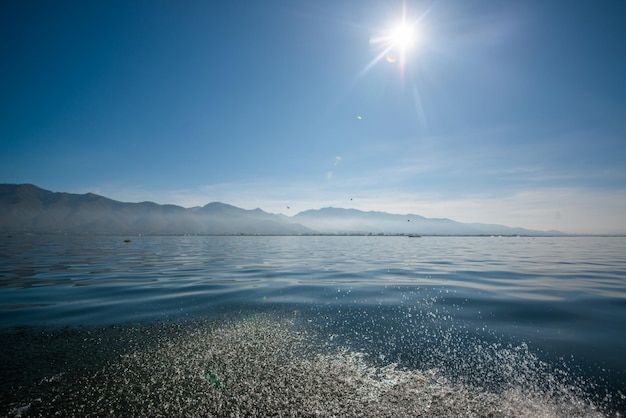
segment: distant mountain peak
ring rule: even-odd
[[[276,234],[285,235],[322,233],[333,234],[349,234],[460,235],[564,235],[557,231],[536,231],[489,224],[466,224],[443,218],[428,218],[412,214],[393,214],[375,211],[362,211],[357,209],[328,207],[303,211],[293,216],[268,213],[259,208],[249,210],[219,202],[212,202],[202,207],[186,208],[169,204],[163,205],[152,202],[130,203],[119,202],[93,193],[79,194],[52,192],[30,184],[0,184],[0,232],[119,234]]]
[[[241,209],[237,207],[232,205],[219,202],[211,202],[201,207],[204,209],[217,209],[221,210],[226,209],[226,210],[231,209]]]

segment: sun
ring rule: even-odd
[[[394,25],[392,25],[385,31],[378,36],[370,39],[370,43],[379,47],[381,51],[375,61],[383,59],[392,64],[398,63],[403,69],[409,55],[414,54],[416,48],[420,42],[420,34],[418,22],[410,22],[404,16],[402,20]]]
[[[395,19],[387,22],[391,24],[382,30],[374,30],[369,40],[370,45],[377,55],[359,72],[358,78],[366,73],[381,61],[398,67],[403,78],[406,69],[413,66],[416,56],[420,55],[420,49],[429,41],[425,35],[424,24],[426,17],[432,9],[432,5],[421,11],[420,15],[415,16],[407,10],[406,0],[403,3],[402,12],[400,16],[396,15]]]
[[[410,26],[403,23],[398,25],[390,31],[390,41],[393,46],[400,49],[402,52],[414,45],[416,41],[416,33],[415,29]]]
[[[405,22],[401,22],[390,28],[381,35],[373,38],[369,41],[373,45],[378,45],[388,52],[392,50],[403,52],[415,46],[419,42],[418,27]]]
[[[419,41],[418,30],[418,26],[409,24],[403,18],[403,21],[389,28],[383,36],[374,39],[372,43],[380,44],[383,49],[383,53],[381,55],[388,63],[393,64],[398,63],[403,69],[408,56],[413,53],[415,48]]]

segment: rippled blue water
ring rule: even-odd
[[[263,310],[273,307],[301,312],[313,321],[325,321],[330,333],[343,341],[361,346],[414,366],[424,361],[416,351],[428,344],[457,344],[461,336],[500,343],[526,344],[548,362],[566,362],[582,375],[595,378],[617,395],[625,386],[626,357],[626,237],[420,237],[295,237],[232,236],[218,237],[131,237],[131,243],[118,236],[16,236],[0,238],[0,326],[5,330],[23,326],[52,328],[205,317],[240,309]]]

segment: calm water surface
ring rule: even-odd
[[[552,376],[561,376],[608,415],[624,409],[626,354],[626,237],[560,237],[556,238],[500,237],[130,237],[131,243],[118,236],[17,236],[0,238],[0,326],[7,339],[19,335],[24,341],[38,333],[113,327],[130,329],[138,324],[181,323],[232,317],[237,313],[267,313],[296,318],[305,327],[314,327],[327,345],[347,347],[366,356],[370,364],[383,367],[391,362],[408,370],[439,369],[445,378],[475,387],[487,381],[492,391],[504,377],[493,369],[524,368],[529,361],[551,369]],[[27,400],[13,400],[14,386],[29,383],[14,377],[15,367],[0,369],[10,383],[3,386],[5,407],[15,415],[37,411]]]

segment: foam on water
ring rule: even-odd
[[[46,369],[43,376],[13,377],[11,389],[3,390],[0,414],[10,416],[204,416],[359,416],[363,417],[408,416],[474,416],[549,417],[602,416],[598,409],[584,394],[584,390],[568,381],[565,371],[551,370],[524,346],[503,347],[486,341],[471,348],[473,354],[463,359],[451,349],[447,352],[448,360],[467,362],[454,373],[434,367],[406,367],[379,354],[340,341],[324,327],[316,326],[316,319],[297,312],[247,313],[229,319],[194,321],[190,324],[161,324],[62,331],[35,335],[43,356],[63,353],[66,357],[57,366]],[[27,331],[14,342],[14,351],[20,343],[35,342]],[[476,380],[462,377],[473,369],[483,381],[482,386]],[[434,353],[422,353],[425,358],[438,357]]]

